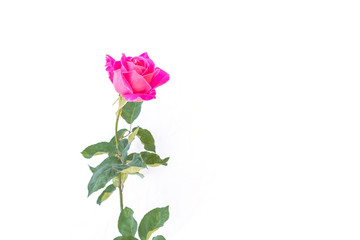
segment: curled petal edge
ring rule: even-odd
[[[123,94],[122,96],[126,101],[131,102],[135,102],[148,101],[156,98],[156,93],[154,94]]]

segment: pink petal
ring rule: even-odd
[[[127,63],[127,58],[124,53],[123,55],[122,53],[122,57],[120,61],[122,66],[123,66],[128,72],[129,70]]]
[[[140,55],[140,56],[145,58],[149,58],[147,52],[145,52]]]
[[[146,69],[146,68],[142,66],[136,65],[132,62],[127,62],[128,68],[129,73],[130,71],[134,70],[141,75]]]
[[[148,101],[156,98],[156,95],[154,94],[126,94],[121,96],[124,97],[126,101],[135,102]]]
[[[122,64],[121,68],[120,68],[122,73],[128,72],[124,66]]]
[[[157,71],[144,75],[143,76],[147,82],[151,85],[151,82],[154,77],[154,76],[158,74],[159,70],[155,70]]]
[[[143,72],[147,69],[145,67],[141,66],[136,66],[134,70],[141,75],[143,74]]]
[[[164,71],[161,69],[157,67],[156,69],[155,67],[155,71],[159,71],[158,74],[156,74],[150,83],[151,87],[154,88],[158,87],[164,84],[168,81],[169,81],[169,74]]]
[[[147,62],[146,58],[139,56],[135,56],[137,57],[133,57],[131,60],[131,62],[132,62],[136,65],[144,67],[147,67],[148,66],[148,62]]]
[[[114,70],[117,70],[121,68],[121,66],[122,66],[120,61],[115,61],[114,65],[113,66]]]
[[[114,68],[113,68],[115,61],[116,60],[109,55],[106,55],[106,61],[105,68],[106,66],[106,71],[110,72],[114,71]]]
[[[133,91],[133,93],[146,93],[150,91],[151,90],[151,86],[150,85],[144,78],[144,77],[139,74],[135,71],[131,71],[127,73],[123,73],[123,75],[125,78],[130,84]]]
[[[147,52],[144,53],[139,56],[145,58],[145,60],[146,60],[148,64],[147,68],[144,72],[143,74],[148,74],[154,72],[155,65],[154,63],[149,57],[147,53]]]
[[[130,84],[129,83],[126,79],[121,71],[121,69],[119,69],[112,72],[114,73],[113,78],[113,84],[115,89],[118,93],[122,95],[125,94],[132,94],[133,92],[133,91]]]
[[[109,78],[113,84],[113,80],[114,72],[108,72],[109,76]]]
[[[113,71],[121,68],[121,62],[119,61],[114,61],[116,60],[109,55],[106,55],[106,61],[105,68],[106,66],[106,71],[111,72]]]
[[[109,74],[109,79],[110,79],[112,83],[113,81],[113,73],[114,69],[115,59],[113,59],[110,55],[106,55],[106,65],[105,63],[106,70]]]
[[[149,58],[147,58],[148,66],[144,73],[145,74],[151,73],[154,72],[155,66],[154,62]]]

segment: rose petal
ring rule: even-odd
[[[148,62],[147,62],[146,58],[139,56],[135,56],[137,57],[133,57],[131,58],[131,62],[132,62],[136,65],[144,67],[147,67],[148,66]]]
[[[157,70],[153,72],[148,74],[144,75],[143,76],[147,82],[151,85],[151,82],[154,77],[154,76],[158,74],[159,70]]]
[[[121,66],[122,66],[120,61],[115,61],[114,65],[113,66],[114,70],[117,70],[121,68]]]
[[[141,66],[135,66],[135,69],[134,70],[141,75],[143,74],[143,72],[147,69],[145,67]]]
[[[131,71],[127,73],[123,73],[123,75],[125,78],[130,84],[133,91],[133,93],[147,93],[151,90],[151,86],[150,85],[144,78],[144,77],[139,74],[135,71]]]
[[[113,80],[114,72],[108,72],[109,76],[109,78],[113,84]]]
[[[149,58],[146,59],[148,63],[148,67],[147,68],[144,72],[144,74],[146,74],[154,72],[155,66],[154,62]]]
[[[123,52],[122,56],[121,61],[120,59],[121,65],[127,70],[125,71],[129,71],[129,69],[127,63],[127,58]]]
[[[146,74],[153,73],[154,71],[155,66],[154,62],[150,59],[146,51],[145,53],[144,53],[139,56],[144,57],[147,62],[148,63],[147,68],[144,72],[143,74],[145,75]]]
[[[132,62],[128,61],[127,63],[129,72],[133,70],[140,74],[141,76],[142,74],[146,69],[146,68],[142,66],[136,65]]]
[[[114,71],[113,80],[113,84],[115,89],[118,93],[122,95],[125,94],[132,94],[133,92],[133,91],[130,84],[129,83],[123,75],[123,74],[121,71],[121,69],[117,69],[119,70]]]
[[[145,58],[149,58],[147,52],[145,52],[140,55],[140,56]]]
[[[123,99],[124,97],[126,101],[134,102],[147,101],[151,100],[156,98],[156,95],[154,94],[126,94],[122,95]]]
[[[110,72],[114,71],[114,67],[115,59],[110,56],[111,55],[106,55],[106,61],[105,68],[106,66],[106,71]]]
[[[111,55],[106,55],[106,65],[105,63],[106,70],[109,74],[109,79],[110,79],[112,83],[113,81],[113,75],[114,67],[115,59],[110,56]]]
[[[128,72],[124,66],[122,64],[121,68],[120,68],[122,73]]]
[[[153,78],[150,83],[151,87],[154,88],[158,87],[166,83],[169,79],[170,78],[168,73],[167,73],[161,69],[157,67],[158,68],[154,68],[156,69],[154,70],[159,72]]]

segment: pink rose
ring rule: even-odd
[[[113,84],[115,89],[125,100],[133,102],[147,101],[156,98],[156,93],[155,88],[161,86],[169,80],[169,74],[154,65],[154,62],[149,58],[146,52],[139,56],[133,57],[127,57],[123,53],[121,60],[117,61],[107,54],[106,59],[106,70],[109,74],[109,78]]]

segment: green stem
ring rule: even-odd
[[[121,114],[122,109],[118,109],[117,114],[115,126],[115,137],[116,147],[119,153],[119,149],[118,147],[119,143],[118,132],[118,124],[119,118]]]
[[[123,195],[121,183],[121,179],[120,182],[119,188],[120,198],[120,208],[122,212],[123,209]]]
[[[118,130],[118,124],[119,118],[121,114],[122,110],[122,108],[120,108],[120,106],[122,98],[123,97],[119,96],[119,108],[117,112],[115,127],[115,138],[116,148],[118,152],[120,158],[123,164],[124,164],[124,162],[122,158],[122,156],[120,156],[120,153],[118,145],[119,145]],[[121,212],[123,209],[123,196],[122,187],[121,174],[120,172],[119,183],[120,201],[120,206]]]

